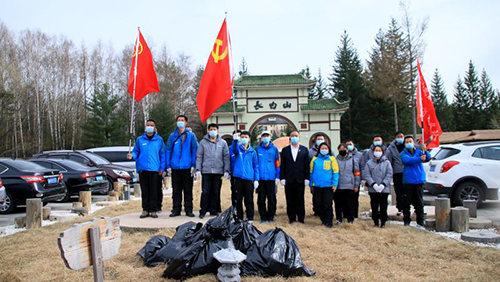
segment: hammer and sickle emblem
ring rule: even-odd
[[[141,42],[139,42],[138,50],[139,56],[143,51],[143,44],[142,46]],[[134,50],[133,57],[135,57],[137,48],[135,47],[137,46],[134,46]]]
[[[214,58],[214,62],[217,63],[218,63],[219,60],[222,60],[226,58],[228,52],[227,51],[227,46],[222,54],[219,54],[219,49],[221,45],[222,47],[223,41],[219,39],[216,39],[215,44],[216,44],[215,53],[212,49],[212,57]]]

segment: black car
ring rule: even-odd
[[[62,173],[64,181],[68,190],[67,196],[61,201],[68,201],[72,195],[79,195],[79,191],[90,191],[104,194],[108,192],[108,183],[105,171],[101,169],[93,168],[70,160],[60,159],[33,159],[29,161],[50,169],[58,170]]]
[[[66,197],[67,189],[63,180],[63,176],[58,170],[46,168],[37,164],[24,160],[2,159],[0,161],[0,176],[6,189],[6,199],[4,204],[0,206],[0,214],[5,214],[13,212],[17,206],[25,205],[28,198],[40,198],[44,204],[51,201],[59,201]]]
[[[138,182],[135,176],[134,178],[134,171],[128,168],[118,165],[113,164],[104,158],[98,155],[93,153],[80,150],[59,150],[57,151],[45,151],[34,155],[32,159],[67,159],[72,160],[90,167],[94,167],[105,170],[108,182],[109,182],[109,191],[113,190],[113,182],[120,181],[124,183],[131,184]]]

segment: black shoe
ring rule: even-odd
[[[289,224],[293,224],[295,221],[296,220],[291,220],[290,218],[289,223]]]
[[[348,224],[353,224],[355,222],[353,221],[348,221]]]
[[[304,224],[305,223],[303,219],[302,220],[298,220],[298,222]]]
[[[374,226],[377,227],[379,227],[379,222],[374,222]]]
[[[168,216],[171,217],[175,217],[180,216],[180,213],[173,212]]]
[[[410,226],[410,222],[406,222],[405,221],[404,226]]]
[[[382,223],[380,226],[380,228],[385,228],[385,223]]]
[[[189,217],[195,217],[195,215],[191,212],[186,212],[186,215]]]
[[[199,216],[200,219],[203,219],[205,217],[205,213],[200,213]]]
[[[149,212],[145,211],[144,210],[140,216],[141,220],[143,218],[145,218],[149,216]]]
[[[323,225],[327,228],[332,228],[332,224],[325,224]]]
[[[219,216],[219,214],[217,213],[210,213],[211,216]]]
[[[152,218],[158,218],[158,216],[156,212],[151,212],[150,215]]]

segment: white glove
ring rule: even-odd
[[[237,133],[233,134],[233,140],[239,140],[239,137]]]
[[[200,171],[197,171],[195,174],[194,178],[196,179],[194,180],[199,180],[203,177],[202,176]]]
[[[254,189],[257,189],[259,186],[259,182],[258,181],[254,181]]]
[[[277,177],[275,180],[275,186],[279,186],[278,185],[280,181]]]
[[[224,173],[224,178],[227,180],[231,179],[230,178],[230,174],[227,172]]]
[[[308,179],[304,180],[305,187],[306,186],[308,186],[309,188],[310,181]]]
[[[381,185],[377,184],[374,184],[373,187],[378,193],[382,192],[385,187],[384,185],[380,184]]]
[[[172,172],[171,168],[168,168],[167,171],[168,174],[170,175]]]
[[[281,185],[285,186],[286,185],[286,181],[287,180],[283,179],[279,182],[281,182]]]

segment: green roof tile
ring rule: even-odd
[[[349,101],[341,102],[334,98],[330,98],[332,99],[323,99],[315,100],[309,99],[307,105],[302,105],[301,108],[302,111],[306,111],[325,110],[344,109],[349,107]]]
[[[235,81],[235,87],[252,86],[267,86],[272,85],[270,86],[291,85],[306,85],[315,84],[315,80],[306,79],[306,78],[299,74],[292,74],[288,75],[257,75],[243,76]]]
[[[233,103],[234,102],[230,101],[224,104],[214,112],[218,113],[224,113],[228,112],[232,113],[233,111]],[[242,112],[245,110],[244,107],[240,107],[236,106],[236,112]]]

